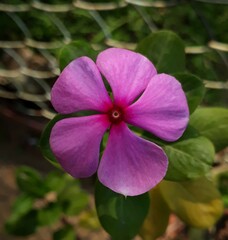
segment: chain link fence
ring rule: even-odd
[[[142,0],[85,1],[80,0],[70,1],[50,0],[46,3],[38,1],[2,0],[0,4],[0,100],[0,107],[7,105],[26,115],[51,119],[55,114],[50,103],[50,89],[60,72],[57,59],[58,51],[61,47],[75,40],[83,40],[89,42],[93,48],[98,50],[108,46],[122,47],[134,50],[138,41],[152,32],[165,28],[176,31],[186,41],[186,52],[190,60],[198,61],[198,56],[202,57],[213,54],[212,59],[218,65],[216,69],[221,69],[220,75],[211,74],[212,79],[203,78],[207,88],[228,90],[227,71],[228,63],[227,58],[228,46],[227,42],[228,10],[227,0],[209,0],[181,1],[176,0],[164,1]],[[203,60],[205,64],[209,64],[208,69],[211,69],[211,63]],[[216,17],[217,23],[213,22]],[[217,31],[221,27],[221,32]],[[214,15],[215,8],[217,12]]]

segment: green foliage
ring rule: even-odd
[[[222,199],[226,208],[228,207],[228,172],[226,172],[228,171],[224,172],[218,175],[218,179],[217,182],[218,188],[222,196]]]
[[[145,194],[133,197],[126,197],[122,195],[116,193],[105,187],[101,183],[97,182],[95,192],[95,197],[97,213],[100,221],[103,227],[111,236],[113,240],[129,240],[133,238],[138,232],[147,214],[149,206],[149,197],[147,193]]]
[[[34,198],[27,194],[23,193],[24,194],[19,195],[15,202],[14,203],[13,208],[12,206],[13,214],[16,216],[21,216],[25,214],[30,211],[33,207],[34,202]]]
[[[47,206],[42,207],[38,212],[37,219],[39,223],[39,226],[51,225],[57,221],[61,217],[62,211],[61,205],[58,203],[48,203]]]
[[[26,25],[29,30],[30,31],[26,30],[25,31],[28,36],[28,37],[32,38],[37,41],[41,41],[46,42],[51,41],[55,41],[60,43],[61,42],[55,39],[63,39],[63,35],[61,33],[58,29],[56,25],[52,22],[50,16],[50,12],[49,14],[45,12],[37,10],[34,9],[33,11],[29,11],[25,13],[21,13],[20,16],[22,20],[26,21]]]
[[[167,155],[169,160],[169,164],[167,173],[165,178],[168,180],[177,181],[181,181],[198,177],[204,175],[209,171],[214,160],[214,148],[211,142],[207,138],[199,136],[200,137],[191,138],[176,142],[172,144],[167,145],[163,147]]]
[[[91,58],[94,59],[97,54],[97,52],[93,49],[92,48],[90,44],[85,42],[86,41],[74,41],[69,44],[65,45],[60,49],[59,54],[59,62],[60,68],[62,71],[65,67],[67,65],[73,60],[77,58],[82,56],[86,56]]]
[[[58,194],[60,194],[66,186],[66,183],[68,183],[70,178],[72,178],[65,174],[60,174],[59,172],[55,171],[51,172],[45,177],[45,184],[49,190],[56,192]],[[79,185],[77,181],[73,181],[74,184],[78,187],[79,187]]]
[[[13,214],[10,217],[7,221],[5,225],[5,230],[11,234],[19,236],[26,236],[31,234],[35,232],[38,225],[37,218],[37,211],[33,209],[32,210],[23,215],[19,216]]]
[[[33,169],[29,167],[24,166],[16,170],[16,180],[17,184],[21,191],[26,193],[34,197],[43,197],[45,193],[49,192],[48,191],[48,187],[47,189],[43,184],[43,180],[39,173]]]
[[[228,110],[223,108],[213,108],[209,107],[207,108],[201,108],[197,109],[193,115],[191,116],[190,123],[198,130],[200,134],[206,137],[212,141],[215,147],[216,151],[220,151],[228,145]]]
[[[67,187],[62,190],[58,197],[58,201],[62,206],[62,212],[69,216],[76,215],[80,213],[82,209],[86,209],[85,208],[88,204],[88,195],[79,188],[78,184],[74,183],[76,182],[71,182]]]
[[[66,226],[62,228],[55,232],[54,232],[53,236],[53,240],[74,240],[78,239],[76,238],[74,230],[72,226],[70,225],[66,225]]]
[[[205,96],[203,100],[203,105],[205,106],[216,107],[220,107],[227,108],[228,106],[228,89],[223,88],[219,89],[208,88],[206,91]],[[222,88],[223,83],[218,83],[218,87],[220,85]],[[214,86],[217,84],[216,82]],[[212,85],[213,87],[213,82]],[[224,85],[225,87],[225,82]],[[208,83],[209,85],[209,82]]]
[[[228,195],[228,172],[224,172],[224,173],[219,174],[218,180],[219,190],[220,190],[221,194],[226,195]]]
[[[25,193],[24,193],[20,195],[19,196],[14,203],[12,209],[12,213],[10,217],[8,218],[6,224],[5,222],[5,227],[6,231],[12,234],[20,236],[25,236],[34,233],[37,227],[37,211],[33,209],[34,202],[34,198],[29,195]]]
[[[51,172],[46,177],[42,177],[36,170],[28,167],[22,167],[17,169],[17,180],[18,186],[22,193],[16,200],[13,206],[11,215],[5,225],[6,230],[11,234],[22,236],[26,236],[35,232],[37,228],[42,226],[51,225],[65,217],[79,214],[83,210],[88,206],[88,194],[84,191],[81,188],[78,181],[66,174],[62,174],[58,172]],[[75,239],[75,232],[74,234],[74,238],[72,236],[73,227],[63,226],[63,229],[54,234],[55,239],[59,239],[58,237],[67,235],[68,239]]]
[[[138,43],[136,50],[141,53],[152,61],[155,65],[157,69],[158,73],[166,73],[170,74],[178,72],[185,72],[185,55],[184,44],[182,40],[174,33],[170,31],[157,31],[159,32],[153,33]]]

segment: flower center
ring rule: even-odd
[[[122,120],[123,122],[123,111],[120,107],[114,106],[113,108],[109,110],[108,114],[110,122],[114,124],[117,124],[121,122]]]

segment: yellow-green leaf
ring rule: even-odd
[[[191,226],[201,228],[207,228],[213,225],[218,219],[221,215],[223,211],[223,204],[221,199],[220,194],[211,181],[205,177],[200,178],[192,181],[184,182],[180,182],[162,181],[159,186],[162,194],[171,210],[186,223]]]
[[[140,234],[144,240],[154,240],[158,237],[164,234],[168,224],[168,221],[170,212],[169,208],[162,195],[158,186],[157,186],[150,191],[150,205],[149,212],[146,219],[145,220],[141,229]]]

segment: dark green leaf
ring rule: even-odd
[[[75,41],[68,44],[66,45],[60,49],[59,56],[59,61],[60,69],[62,70],[73,60],[79,57],[83,56],[87,56],[93,59],[96,55],[97,54],[95,50],[92,48],[90,44],[85,42],[86,41]]]
[[[5,228],[8,233],[19,236],[26,236],[31,234],[35,232],[37,227],[37,212],[36,210],[32,210],[21,216],[15,217],[16,216],[11,216],[7,221],[5,225]]]
[[[57,231],[55,232],[54,232],[53,236],[53,240],[75,240],[77,239],[75,233],[75,232],[72,226],[71,225],[67,225]]]
[[[217,178],[218,178],[217,182],[219,190],[222,195],[227,195],[228,197],[228,171],[218,174]]]
[[[138,232],[148,212],[149,206],[149,197],[148,193],[141,195],[133,197],[126,197],[122,195],[116,193],[105,187],[101,183],[97,182],[96,186],[95,195],[96,208],[99,219],[103,227],[112,237],[112,239],[121,240],[125,240],[132,239]]]
[[[24,166],[17,169],[16,174],[16,180],[19,187],[22,191],[30,194],[36,197],[42,197],[48,190],[43,183],[43,181],[40,174],[35,170],[29,167]]]
[[[223,170],[220,174],[220,171],[217,175],[216,173],[216,181],[218,188],[218,189],[220,192],[221,193],[225,208],[228,208],[228,173],[227,169],[223,167]]]
[[[51,131],[56,122],[64,118],[64,116],[60,115],[56,115],[47,125],[43,131],[40,140],[39,145],[42,153],[45,158],[49,161],[55,166],[59,168],[61,168],[54,155],[50,147],[50,143],[49,142]]]
[[[185,49],[184,44],[180,38],[174,33],[170,31],[162,30],[164,31],[159,31],[150,35],[141,41],[135,50],[141,53],[152,61],[155,65],[159,73],[167,73],[169,74],[179,72],[185,72]]]
[[[190,112],[191,114],[195,110],[202,100],[205,92],[205,88],[203,83],[202,80],[195,76],[190,74],[182,73],[178,73],[180,74],[174,74],[174,75],[182,85],[183,89],[185,92],[187,99]]]
[[[178,142],[192,138],[196,138],[200,136],[199,132],[193,127],[190,125],[188,125],[184,133],[183,134],[176,142]],[[171,144],[173,143],[167,142],[165,143],[167,144]]]
[[[219,151],[223,149],[227,146],[228,146],[228,110],[223,108],[215,108],[209,107],[211,108],[201,108],[197,109],[191,117],[190,119],[190,123],[198,130],[200,134],[206,137],[212,141],[215,147],[216,151]]]

